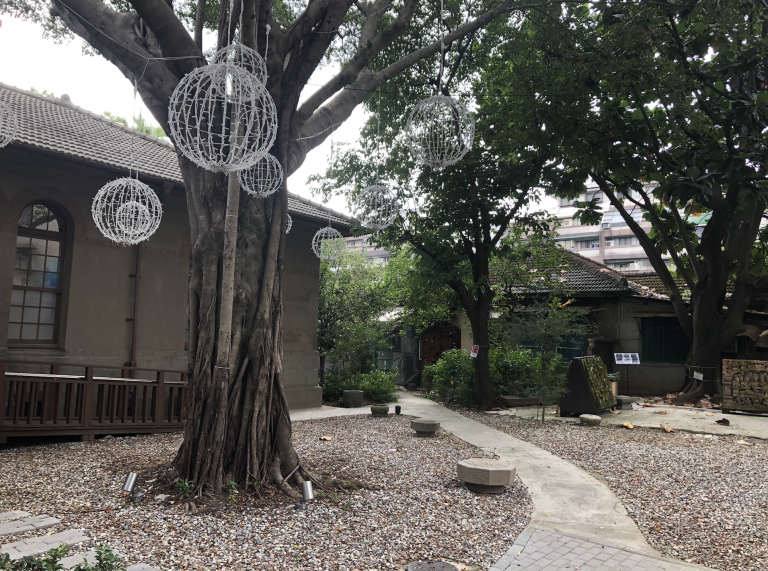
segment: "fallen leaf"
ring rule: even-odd
[[[717,420],[716,423],[716,424],[724,426],[728,426],[730,425],[730,421],[726,418],[722,418],[724,419]]]
[[[621,414],[621,411],[619,410],[611,410],[609,411],[613,414],[617,414],[615,415]]]
[[[320,436],[320,440],[328,441],[332,440],[332,437],[330,436]]]
[[[657,411],[653,414],[666,415],[667,413],[667,411]]]
[[[716,416],[716,413],[706,413],[706,416]]]
[[[660,425],[667,433],[674,432],[674,430],[669,426],[664,423],[660,423]]]
[[[634,428],[632,424],[633,423],[623,423],[622,426],[629,429],[633,429]]]
[[[652,407],[655,405],[648,403],[641,403],[639,404],[643,407]]]
[[[503,409],[499,407],[495,407],[490,410],[496,411],[500,411],[503,410]]]

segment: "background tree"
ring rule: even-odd
[[[396,223],[375,235],[376,243],[392,251],[408,246],[421,258],[420,262],[450,287],[471,324],[474,343],[480,347],[475,363],[474,403],[483,410],[496,405],[489,365],[490,342],[488,325],[497,291],[489,280],[490,264],[514,220],[533,229],[541,225],[541,218],[529,212],[553,178],[562,179],[557,167],[560,161],[563,135],[569,132],[574,110],[567,95],[554,102],[538,93],[568,91],[570,81],[566,73],[571,64],[551,59],[543,41],[535,32],[543,28],[557,37],[563,34],[554,23],[561,8],[554,6],[530,13],[525,19],[494,22],[482,35],[482,39],[462,46],[461,56],[451,68],[441,90],[473,95],[479,105],[473,149],[458,164],[439,170],[415,165],[405,150],[399,129],[406,119],[403,102],[422,95],[429,87],[414,77],[403,76],[395,81],[397,96],[382,93],[367,103],[373,111],[381,109],[382,135],[374,117],[364,132],[362,147],[343,153],[334,167],[334,177],[318,187],[328,194],[332,188],[342,188],[353,203],[359,190],[379,179],[383,171],[397,188],[401,205],[406,209]],[[511,86],[525,96],[524,103],[506,96]],[[374,160],[383,146],[385,150],[381,163]],[[478,67],[463,64],[471,59]]]
[[[202,49],[205,28],[216,31],[218,48],[236,36],[244,45],[266,53],[268,75],[267,89],[275,101],[279,123],[276,142],[270,152],[281,162],[287,179],[303,162],[308,152],[324,141],[372,91],[426,58],[434,60],[442,45],[436,38],[443,35],[448,46],[474,33],[499,16],[525,7],[513,0],[460,2],[447,2],[448,24],[436,29],[436,6],[423,0],[313,0],[307,3],[286,3],[276,0],[186,1],[179,12],[165,0],[50,0],[3,0],[2,12],[43,23],[46,33],[58,38],[75,33],[126,76],[167,134],[169,97],[183,76],[206,62]],[[296,484],[309,478],[292,446],[290,424],[282,382],[282,319],[281,284],[287,216],[287,182],[278,194],[265,200],[240,199],[234,176],[232,193],[228,193],[227,176],[204,171],[179,154],[179,162],[186,189],[191,235],[192,270],[189,290],[190,324],[190,383],[184,439],[173,468],[178,475],[193,481],[197,492],[221,493],[225,482],[271,481],[293,496],[299,495],[284,479],[289,473]],[[301,103],[299,97],[312,74],[327,57],[335,57],[340,69],[334,77]],[[236,258],[224,258],[224,243],[236,243]],[[387,57],[387,66],[374,66],[374,59]],[[234,268],[224,276],[224,268]]]
[[[593,103],[585,115],[574,120],[578,136],[566,139],[565,163],[569,169],[569,189],[560,191],[561,196],[577,197],[570,182],[575,176],[590,177],[608,197],[637,238],[668,291],[681,327],[692,340],[682,401],[719,393],[720,351],[744,329],[744,313],[751,303],[768,293],[766,269],[766,231],[759,228],[765,218],[768,150],[768,93],[766,89],[768,5],[750,1],[708,2],[690,0],[681,2],[597,3],[594,11],[569,10],[563,24],[573,31],[573,38],[560,58],[578,62],[573,71],[583,79],[582,96]],[[583,218],[595,221],[594,205],[584,204]],[[646,233],[638,223],[641,214],[654,228]],[[695,231],[700,215],[706,215],[703,232]],[[662,255],[671,257],[672,267],[667,266]],[[703,380],[695,379],[693,372],[702,373]]]
[[[333,352],[340,340],[358,338],[378,338],[380,336],[368,334],[381,332],[385,323],[381,319],[394,308],[385,283],[383,269],[376,263],[359,252],[347,251],[331,265],[325,262],[321,262],[318,319],[318,350],[320,357],[321,383],[325,378],[325,363],[327,355]],[[374,351],[378,342],[372,341]]]

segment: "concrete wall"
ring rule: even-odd
[[[121,366],[129,360],[132,324],[126,321],[133,309],[134,281],[129,275],[135,272],[136,247],[117,247],[101,236],[90,215],[91,201],[101,186],[119,175],[99,168],[43,155],[5,149],[0,154],[0,357],[68,363]],[[182,370],[187,368],[186,333],[186,314],[189,261],[189,239],[186,201],[180,188],[165,194],[161,184],[151,184],[163,201],[163,219],[157,233],[142,245],[142,263],[138,317],[137,363],[139,367]],[[65,267],[59,342],[56,346],[8,346],[7,333],[18,216],[24,206],[35,199],[56,203],[67,218],[68,236],[64,259]],[[284,286],[284,354],[285,386],[291,408],[321,405],[321,390],[317,384],[318,355],[316,349],[319,262],[310,249],[311,238],[317,226],[294,217],[294,224],[287,240]]]

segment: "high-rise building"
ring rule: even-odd
[[[576,251],[581,255],[621,272],[648,272],[653,270],[646,254],[635,235],[616,208],[612,206],[608,198],[596,187],[591,187],[578,200],[557,198],[554,206],[546,210],[556,217],[559,223],[557,241],[562,247]],[[596,197],[603,212],[602,223],[595,225],[585,225],[573,217],[580,208],[573,205],[580,201],[590,201]],[[650,230],[651,224],[643,219],[643,211],[629,200],[625,200],[624,206],[638,224],[646,231]]]

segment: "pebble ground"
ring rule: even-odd
[[[768,567],[768,446],[763,440],[679,432],[667,433],[660,429],[637,428],[629,429],[620,426],[588,427],[548,419],[544,426],[538,421],[466,411],[458,411],[466,416],[538,446],[581,467],[606,483],[619,498],[650,544],[665,556],[729,571],[766,571]]]
[[[284,495],[268,490],[258,497],[239,489],[234,500],[216,506],[204,504],[190,514],[178,495],[165,502],[154,501],[156,495],[170,493],[161,476],[181,443],[179,434],[102,439],[91,443],[65,443],[12,447],[0,451],[0,511],[19,509],[36,515],[46,513],[62,520],[62,528],[81,529],[97,541],[119,549],[129,564],[144,562],[163,570],[238,570],[253,569],[361,571],[398,568],[416,559],[446,559],[488,569],[513,543],[530,519],[530,500],[519,478],[505,494],[491,496],[471,494],[456,478],[456,461],[485,454],[445,432],[432,439],[415,437],[405,417],[376,418],[357,416],[294,422],[294,442],[305,467],[347,479],[356,479],[382,486],[382,491],[332,492],[318,498],[307,510],[296,510]],[[128,470],[138,471],[147,496],[139,505],[125,505],[121,485]],[[3,537],[3,544],[25,538],[25,534]],[[72,553],[88,549],[81,545]]]

